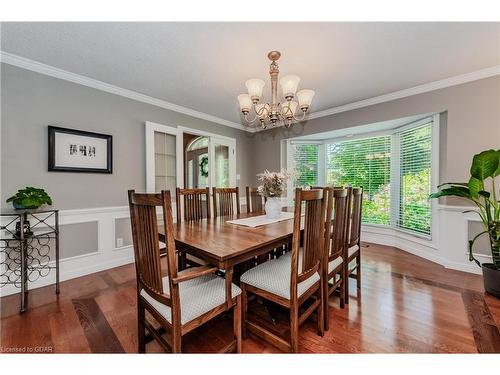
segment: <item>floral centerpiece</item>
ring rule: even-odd
[[[287,181],[291,177],[291,173],[283,169],[279,172],[271,172],[267,170],[257,175],[258,179],[263,184],[258,187],[258,192],[263,196],[267,198],[265,208],[267,218],[276,219],[280,217],[281,213],[281,197],[286,187]]]

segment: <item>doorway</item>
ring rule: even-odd
[[[235,166],[234,159],[235,143],[233,139],[228,139],[220,137],[188,133],[184,131],[183,135],[184,153],[184,187],[191,189],[195,188],[218,187],[229,187],[235,185]]]
[[[174,201],[176,187],[186,188],[227,187],[236,186],[236,158],[235,153],[236,139],[188,128],[168,126],[151,122],[146,122],[146,191],[151,192],[158,192],[162,190],[170,190]]]
[[[184,176],[185,188],[192,189],[202,189],[209,186],[209,138],[205,136],[200,136],[187,133],[183,133],[184,153],[185,157],[184,162]]]

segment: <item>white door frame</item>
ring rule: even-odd
[[[184,186],[184,164],[183,141],[182,132],[179,128],[146,121],[145,126],[145,141],[146,163],[146,191],[150,193],[155,192],[155,161],[154,132],[160,132],[172,135],[176,137],[176,186]],[[171,194],[175,194],[175,192],[171,192]]]
[[[201,136],[205,136],[209,138],[209,172],[210,174],[209,185],[211,189],[215,184],[215,173],[211,173],[210,171],[215,171],[215,161],[214,154],[215,156],[214,147],[215,143],[227,146],[229,147],[229,163],[230,185],[232,187],[236,186],[236,154],[235,150],[236,146],[236,139],[229,137],[201,130],[180,126],[176,128],[180,133],[181,137],[183,133],[187,133]]]
[[[229,163],[229,187],[236,187],[236,167],[235,144],[235,139],[225,137],[213,136],[209,138],[209,159],[210,171],[214,171],[213,173],[210,173],[210,186],[213,187],[215,186],[215,145],[220,145],[227,146],[229,151],[228,153]]]

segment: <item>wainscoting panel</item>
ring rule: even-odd
[[[60,271],[61,281],[108,269],[133,262],[133,249],[130,231],[129,210],[127,206],[69,210],[60,211],[61,243],[61,252]],[[479,220],[476,213],[461,213],[467,208],[441,205],[438,210],[438,223],[436,227],[439,234],[430,241],[391,229],[369,226],[363,226],[362,231],[362,241],[397,247],[402,250],[442,265],[447,268],[476,273],[482,272],[475,264],[468,262],[467,246],[470,235],[476,231]],[[56,273],[52,271],[50,275],[29,284],[30,289],[36,288],[54,283]],[[0,289],[0,297],[20,292],[17,288],[9,285]],[[491,261],[491,257],[482,253],[486,253],[483,249],[476,255],[481,262]],[[117,241],[120,237],[123,241],[123,246],[117,246]]]
[[[115,219],[126,218],[128,221],[129,211],[127,206],[113,207],[67,210],[60,211],[60,252],[61,256],[60,265],[60,277],[61,281],[70,279],[115,267],[133,262],[133,250],[132,246],[123,247],[120,251],[115,251]],[[47,277],[40,278],[28,285],[32,289],[55,283],[55,273],[53,269]],[[19,289],[10,284],[0,288],[0,297],[20,292]]]

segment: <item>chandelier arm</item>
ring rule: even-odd
[[[245,121],[249,124],[252,124],[257,120],[258,116],[259,115],[255,114],[255,117],[251,120],[248,119],[248,114],[245,114],[244,117]]]
[[[302,116],[300,117],[296,117],[294,113],[293,118],[293,119],[298,122],[300,122],[304,120],[307,114],[307,111],[303,111]]]

